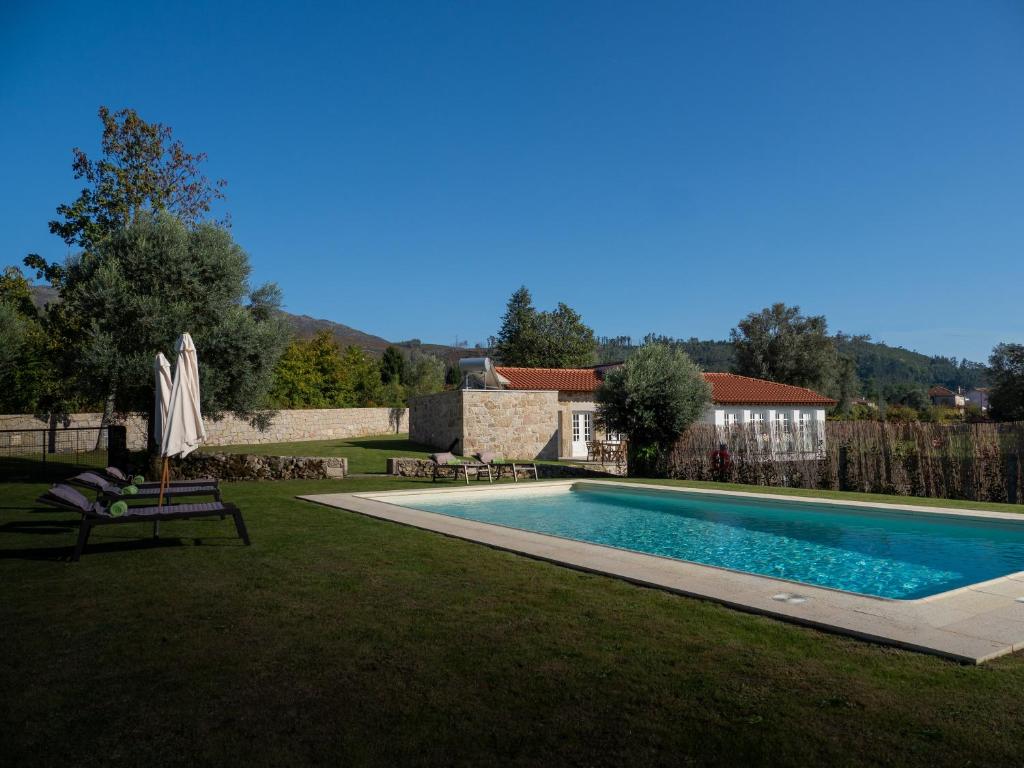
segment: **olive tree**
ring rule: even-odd
[[[139,214],[131,225],[113,233],[91,249],[66,261],[59,284],[61,301],[52,308],[48,319],[56,336],[68,340],[62,345],[64,374],[80,393],[108,403],[112,412],[150,412],[153,401],[153,359],[160,350],[173,359],[173,345],[179,333],[190,331],[199,352],[202,407],[213,418],[227,412],[265,425],[268,415],[258,411],[266,405],[276,364],[290,336],[279,311],[281,296],[277,286],[270,283],[254,289],[248,284],[251,270],[247,254],[233,241],[228,231],[212,223],[191,227],[168,212]]]
[[[598,420],[610,429],[625,434],[628,440],[629,470],[631,475],[656,475],[664,472],[668,454],[681,433],[700,418],[710,401],[711,388],[699,369],[682,350],[659,343],[652,343],[642,347],[621,366],[610,370],[597,391]]]

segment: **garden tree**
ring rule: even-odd
[[[560,302],[554,312],[540,312],[537,317],[538,339],[538,356],[537,367],[569,368],[587,366],[593,364],[596,358],[596,341],[593,331],[583,323],[580,315],[564,303]]]
[[[898,384],[890,384],[883,388],[883,399],[888,404],[907,406],[917,411],[921,411],[930,407],[931,403],[930,399],[925,388],[911,383],[900,383]]]
[[[57,378],[54,373],[53,362],[42,321],[32,300],[29,284],[18,267],[8,266],[0,276],[0,413],[40,413],[57,387]]]
[[[825,316],[803,316],[798,306],[789,307],[782,303],[777,303],[758,312],[749,314],[729,334],[736,351],[735,373],[818,390],[828,389],[834,380],[834,371],[836,364],[836,350],[833,340],[828,336]]]
[[[342,353],[342,367],[346,382],[346,386],[350,392],[350,401],[346,403],[346,407],[372,407],[382,405],[384,400],[384,389],[381,380],[379,367],[376,360],[355,345],[348,345]]]
[[[710,402],[711,388],[699,369],[683,351],[668,345],[653,343],[642,347],[629,357],[625,364],[608,372],[596,393],[599,421],[608,428],[627,435],[629,456],[628,463],[630,474],[642,476],[663,474],[670,452],[682,431],[699,419]]]
[[[162,351],[173,361],[175,340],[182,331],[191,332],[199,353],[203,413],[215,418],[227,411],[265,427],[271,415],[256,412],[267,403],[276,364],[288,340],[288,331],[280,314],[280,290],[271,283],[252,290],[248,281],[251,270],[247,256],[223,227],[205,223],[192,228],[169,213],[139,213],[128,227],[113,233],[89,250],[68,260],[58,282],[61,298],[47,316],[54,335],[69,340],[63,346],[62,373],[83,396],[106,401],[106,412],[150,412],[153,405],[153,358]]]
[[[508,366],[531,367],[578,367],[592,364],[596,358],[597,344],[593,331],[583,323],[579,314],[562,302],[554,312],[539,312],[534,308],[528,288],[523,286],[510,297],[499,332],[490,345],[501,362]]]
[[[406,393],[407,397],[414,397],[442,391],[445,384],[446,366],[444,361],[434,355],[414,349],[410,353],[407,368],[407,379]]]
[[[158,123],[145,122],[133,108],[112,112],[105,106],[98,110],[102,124],[101,157],[93,161],[82,149],[74,148],[72,168],[75,179],[84,179],[87,184],[73,202],[62,204],[56,208],[59,218],[49,222],[49,229],[68,244],[89,251],[117,231],[133,223],[139,214],[167,210],[190,227],[196,227],[210,211],[213,202],[223,197],[224,180],[210,181],[198,168],[206,159],[205,153],[193,154],[186,151],[180,141],[174,140],[172,128]],[[59,283],[62,265],[48,263],[38,255],[29,255],[24,262],[44,275],[55,286]]]
[[[404,408],[407,404],[407,394],[406,387],[401,384],[395,379],[385,384],[382,384],[381,390],[380,399],[376,404],[383,407],[394,408]]]
[[[1024,344],[1003,343],[996,346],[989,359],[989,380],[991,384],[989,415],[994,419],[1000,421],[1024,421]]]
[[[837,354],[834,380],[830,392],[838,402],[833,411],[840,415],[849,415],[854,399],[858,395],[859,383],[856,372],[856,362],[851,356],[844,354]]]
[[[537,312],[533,305],[530,293],[525,285],[514,292],[508,302],[499,332],[490,345],[495,349],[495,354],[502,363],[509,366],[530,367],[537,345]]]
[[[406,361],[404,356],[401,351],[393,345],[389,345],[384,351],[380,364],[380,375],[382,383],[387,384],[393,382],[401,384],[405,382]]]
[[[287,348],[276,366],[270,400],[277,408],[333,408],[344,407],[352,402],[352,392],[343,367],[340,349],[330,331],[322,330],[309,340],[293,340]]]

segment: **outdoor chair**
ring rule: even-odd
[[[132,476],[118,468],[113,466],[108,466],[101,472],[97,471],[96,473],[106,477],[110,481],[122,487],[132,483]],[[219,480],[215,478],[200,478],[185,480],[170,480],[168,486],[177,485],[183,487],[191,485],[208,485],[217,488],[219,494]],[[160,484],[159,480],[134,483],[138,489],[154,487],[159,488]]]
[[[436,481],[441,475],[440,471],[442,467],[453,469],[453,479],[457,480],[460,470],[464,475],[466,484],[469,485],[469,477],[468,470],[472,468],[477,471],[476,476],[478,480],[482,478],[482,472],[486,471],[489,482],[493,481],[490,465],[480,462],[470,463],[459,459],[451,452],[431,454],[429,458],[434,462],[433,466],[432,481]]]
[[[129,494],[124,490],[130,483],[116,482],[97,472],[87,471],[68,479],[68,483],[95,491],[101,496],[112,500],[139,501],[149,501],[159,499],[160,493],[160,482],[141,483],[137,487],[137,493]],[[164,500],[180,497],[211,496],[217,501],[222,500],[218,480],[195,480],[171,481],[164,490]]]
[[[85,547],[92,529],[98,526],[123,523],[153,522],[210,517],[224,517],[229,515],[233,518],[237,533],[247,547],[251,544],[241,511],[236,505],[219,501],[187,504],[137,507],[129,507],[122,515],[116,515],[111,512],[112,503],[92,502],[72,486],[58,483],[37,499],[40,503],[77,512],[82,516],[77,542],[71,560],[78,561]]]
[[[603,462],[604,454],[604,444],[598,441],[587,441],[588,456],[586,461],[598,461]]]
[[[512,471],[512,476],[515,482],[518,482],[518,471],[521,469],[528,473],[532,471],[535,479],[539,479],[538,469],[536,463],[531,461],[511,461],[505,460],[498,454],[490,452],[481,452],[474,455],[479,461],[495,471],[494,477],[500,480],[503,473],[504,468],[509,467]]]

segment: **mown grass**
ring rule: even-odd
[[[347,457],[349,472],[353,474],[383,474],[386,470],[386,459],[394,457],[425,458],[436,450],[413,442],[403,433],[368,437],[245,445],[206,447],[204,451],[227,453],[248,453],[260,455]]]
[[[1024,742],[1018,714],[1024,659],[1013,656],[976,668],[830,635],[598,576],[584,574],[419,530],[299,501],[295,494],[414,487],[421,481],[354,477],[347,480],[228,484],[226,497],[244,507],[254,546],[240,546],[229,521],[165,523],[160,546],[133,537],[148,534],[146,526],[100,528],[81,564],[62,561],[74,539],[76,517],[34,505],[40,485],[0,485],[0,691],[0,764],[9,765],[733,765],[1018,765]]]

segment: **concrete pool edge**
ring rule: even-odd
[[[399,506],[401,497],[456,493],[525,493],[567,489],[580,483],[682,492],[693,492],[857,506],[1006,520],[1014,513],[984,512],[831,500],[597,480],[574,479],[514,485],[404,489],[392,491],[304,495],[300,499],[438,533],[582,571],[622,579],[632,583],[718,603],[736,609],[823,630],[977,664],[1024,648],[1024,589],[1024,574],[1014,574],[917,600],[903,601],[862,595],[615,548]]]

